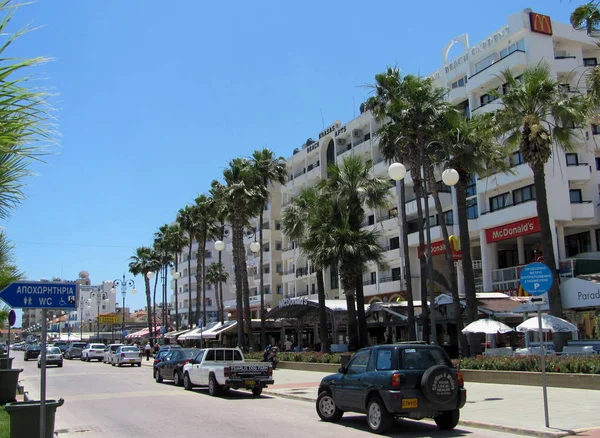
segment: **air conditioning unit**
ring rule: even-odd
[[[355,129],[352,131],[352,135],[355,137],[361,137],[362,135],[362,131],[359,129]]]
[[[336,144],[340,145],[344,145],[346,143],[346,139],[342,138],[337,138],[336,140]]]

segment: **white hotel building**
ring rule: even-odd
[[[585,33],[576,31],[568,24],[552,21],[525,10],[509,16],[506,24],[481,41],[470,45],[466,34],[456,38],[442,50],[443,65],[430,75],[437,85],[449,89],[448,99],[467,113],[477,114],[498,109],[502,99],[494,101],[489,92],[493,89],[502,89],[503,83],[497,76],[507,68],[517,76],[527,67],[545,60],[550,66],[557,79],[567,87],[585,92],[585,81],[580,77],[600,60],[600,48]],[[474,177],[472,185],[468,189],[468,211],[472,254],[479,292],[505,291],[514,295],[518,287],[517,266],[533,261],[540,239],[532,172],[516,151],[509,159],[513,174],[497,174],[484,178]],[[596,143],[600,138],[600,127],[586,126],[581,129],[581,142],[571,153],[557,152],[546,166],[548,198],[556,259],[564,261],[582,252],[597,251],[600,228],[597,212],[600,188],[600,150]],[[358,117],[344,124],[338,121],[318,134],[318,140],[311,140],[296,149],[287,161],[289,178],[280,191],[282,209],[306,187],[312,186],[327,177],[327,164],[340,163],[349,155],[359,155],[374,162],[374,175],[387,179],[387,165],[379,151],[376,133],[378,125],[369,112],[362,112]],[[405,291],[399,247],[399,222],[396,208],[385,210],[367,212],[364,226],[381,230],[389,269],[381,272],[373,265],[364,275],[366,302],[391,300]],[[281,285],[270,286],[282,297],[302,297],[316,299],[316,276],[309,262],[286,236],[275,233],[264,238],[263,245],[268,245],[274,258],[281,256],[281,266],[277,265],[276,270],[281,272]],[[413,288],[418,298],[420,275],[417,253],[416,208],[411,178],[406,176],[406,202]],[[440,183],[444,217],[450,234],[458,234],[457,215],[454,191]],[[431,234],[434,250],[434,269],[447,276],[443,253],[441,230],[435,216],[432,220]],[[336,271],[324,275],[328,299],[343,298]],[[454,42],[463,46],[464,52],[454,59],[447,59],[447,55]],[[397,202],[395,189],[390,189],[390,205],[395,206]],[[428,204],[431,213],[436,212],[431,196]],[[437,291],[444,292],[444,287],[436,283]],[[272,212],[276,220],[280,210]]]

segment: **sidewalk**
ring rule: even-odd
[[[477,427],[532,436],[562,437],[582,432],[579,436],[600,437],[600,430],[583,431],[585,430],[600,427],[600,418],[597,413],[597,407],[600,403],[600,391],[557,388],[548,388],[548,394],[550,429],[544,426],[542,387],[472,383],[466,382],[467,396],[467,403],[461,411],[461,425],[466,426]],[[269,387],[264,393],[313,402],[316,401],[319,382],[327,373],[279,369],[274,372],[275,384]]]

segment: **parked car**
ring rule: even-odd
[[[164,359],[156,365],[154,376],[157,383],[161,383],[164,379],[173,380],[175,386],[183,386],[183,366],[186,364],[197,355],[199,349],[193,348],[180,348],[178,349],[173,349],[166,355]]]
[[[63,357],[59,347],[46,347],[46,366],[51,365],[55,365],[59,367],[63,367]],[[37,364],[38,368],[41,368],[41,355],[39,355],[37,359]]]
[[[52,346],[60,348],[61,354],[65,354],[64,353],[68,347],[68,343],[65,341],[55,341],[57,342],[53,342]]]
[[[24,360],[27,361],[30,359],[34,359],[38,357],[40,353],[42,347],[38,344],[31,344],[26,347],[24,354]]]
[[[210,395],[217,396],[222,390],[235,389],[247,389],[252,391],[253,395],[259,396],[267,385],[275,383],[272,376],[273,370],[269,363],[246,363],[241,350],[236,348],[209,348],[199,350],[196,356],[183,367],[184,388],[189,391],[195,386],[207,386]]]
[[[83,342],[74,342],[64,351],[63,356],[67,359],[81,358],[82,351],[86,346],[87,344]]]
[[[132,366],[136,365],[141,368],[141,362],[140,351],[137,347],[122,345],[124,346],[119,346],[112,357],[112,366],[118,366],[120,367],[125,364],[129,364]]]
[[[154,356],[153,369],[153,376],[155,376],[155,373],[157,365],[164,359],[169,352],[175,349],[181,349],[183,348],[179,345],[174,344],[171,344],[167,345],[162,345]]]
[[[93,358],[99,361],[103,360],[104,356],[104,351],[106,347],[104,344],[96,343],[86,344],[86,347],[82,351],[80,359],[83,361],[91,361]]]
[[[369,347],[358,351],[352,358],[348,365],[340,368],[338,373],[325,377],[320,383],[316,405],[317,414],[324,421],[335,422],[340,420],[345,411],[367,413],[367,424],[373,432],[384,433],[390,428],[395,418],[405,417],[413,419],[432,418],[440,429],[449,430],[456,426],[460,416],[459,411],[466,403],[466,394],[462,374],[454,368],[448,356],[441,347],[433,345],[407,343]]]
[[[117,343],[119,344],[110,344],[104,349],[103,363],[110,364],[112,363],[112,359],[114,354],[118,348],[119,347],[123,345],[125,345],[121,343]]]

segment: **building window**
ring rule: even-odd
[[[453,214],[452,210],[447,210],[449,211],[444,212],[442,216],[443,216],[444,223],[447,225],[453,225]]]
[[[279,221],[275,221],[275,229],[277,230],[281,230],[281,223]]]
[[[401,278],[401,268],[399,267],[395,268],[392,268],[391,272],[392,274],[392,281],[399,281]]]
[[[467,84],[467,78],[468,77],[464,76],[451,84],[451,89],[453,89],[463,87]]]
[[[476,183],[472,183],[465,188],[465,193],[467,198],[470,197],[475,196],[477,193],[476,187]]]
[[[330,275],[331,289],[339,289],[339,282],[338,273],[337,269],[333,268],[330,271]]]
[[[568,236],[565,236],[565,245],[566,253],[567,257],[573,257],[581,253],[587,252],[591,252],[591,242],[590,233],[588,231]]]
[[[390,246],[390,250],[394,250],[399,248],[399,237],[394,237],[389,240]]]
[[[466,204],[467,206],[467,219],[470,220],[478,218],[478,203],[476,198],[468,200]]]
[[[496,196],[492,197],[489,199],[490,207],[490,212],[493,212],[504,208],[509,205],[509,193],[503,193],[503,194]]]
[[[277,289],[276,290],[278,295],[282,295],[283,291],[283,289],[282,285],[277,285]]]
[[[519,40],[519,41],[500,51],[500,59],[504,58],[514,52],[518,50],[523,51],[525,51],[525,44],[523,39]]]
[[[595,135],[599,135],[600,133],[600,126],[595,124],[592,124],[591,126],[592,134]]]
[[[517,166],[518,165],[523,164],[523,160],[521,152],[517,151],[516,151],[509,156],[509,162],[511,167]]]
[[[575,153],[566,153],[565,156],[566,156],[566,160],[567,166],[578,166],[579,162],[578,161],[578,155]]]
[[[281,251],[282,249],[282,242],[278,241],[275,244],[275,250],[277,251]]]
[[[570,199],[570,203],[581,203],[583,202],[581,189],[570,189],[569,192]]]
[[[534,185],[530,185],[513,191],[513,201],[514,205],[530,201],[536,199]]]
[[[596,166],[596,170],[599,170],[600,172],[600,157],[596,157],[595,160]]]
[[[375,223],[375,215],[369,215],[368,218],[368,225],[374,225]]]
[[[364,141],[366,141],[370,139],[371,138],[371,134],[369,133],[367,133],[364,137]]]
[[[480,106],[483,106],[488,104],[496,100],[496,97],[489,94],[485,94],[480,97]]]
[[[597,58],[583,58],[583,62],[584,66],[589,67],[597,66]]]

